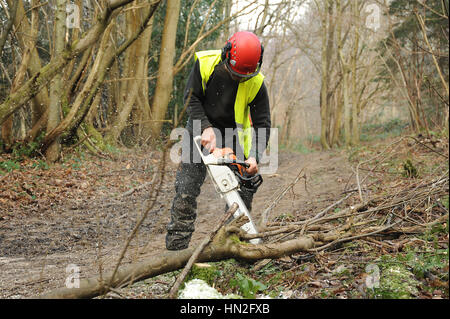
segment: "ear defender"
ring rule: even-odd
[[[264,48],[262,44],[261,45],[261,53],[259,63],[259,67],[263,66],[262,65],[263,59]]]
[[[231,42],[227,42],[225,46],[223,47],[221,56],[221,60],[223,61],[227,60],[228,56],[227,58],[227,54],[230,50],[231,52],[232,46]]]

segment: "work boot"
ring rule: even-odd
[[[186,249],[188,248],[192,233],[184,232],[168,232],[166,235],[166,240],[165,238],[166,245],[166,249],[174,251]]]

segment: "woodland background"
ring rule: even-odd
[[[43,155],[50,162],[60,158],[61,145],[67,146],[84,139],[85,146],[105,151],[118,145],[132,146],[153,143],[168,134],[173,126],[185,123],[186,114],[176,123],[184,107],[182,98],[186,79],[193,63],[193,52],[203,49],[220,49],[231,34],[239,30],[249,30],[257,33],[265,47],[263,70],[270,93],[273,125],[279,128],[281,144],[295,148],[310,147],[317,141],[324,149],[345,145],[356,145],[367,136],[366,131],[378,125],[383,129],[408,129],[413,132],[428,135],[448,128],[448,1],[435,0],[353,1],[308,0],[258,1],[204,0],[200,1],[134,1],[118,0],[76,1],[2,0],[0,9],[1,33],[0,122],[2,129],[1,148],[6,152],[20,148]]]

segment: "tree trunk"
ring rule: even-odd
[[[18,39],[19,45],[22,51],[31,50],[31,56],[28,65],[28,72],[30,76],[34,75],[40,71],[42,67],[40,58],[36,46],[35,40],[38,30],[39,20],[38,9],[33,10],[31,26],[25,14],[25,10],[23,6],[23,1],[18,1],[8,0],[8,4],[10,7],[14,1],[18,6],[14,21],[15,35]],[[32,99],[33,105],[32,123],[35,124],[40,118],[48,107],[49,103],[49,98],[47,89],[46,88],[39,91]],[[37,4],[37,0],[33,0],[31,4],[33,7]]]
[[[327,140],[328,114],[328,95],[329,73],[328,75],[329,67],[328,62],[329,50],[332,50],[328,46],[327,38],[328,34],[329,11],[331,5],[329,0],[324,0],[324,7],[321,13],[322,26],[321,27],[322,48],[321,53],[321,80],[320,103],[321,129],[321,133],[320,138],[321,144],[324,149],[329,149],[330,147]]]
[[[268,15],[269,13],[269,0],[265,0],[264,7],[262,15],[261,21],[259,21],[259,16],[258,19],[256,22],[254,29],[254,33],[259,37],[261,37],[263,33]]]
[[[152,139],[156,140],[159,136],[162,126],[162,119],[164,121],[173,88],[173,62],[175,54],[175,44],[178,21],[180,9],[180,0],[168,0],[167,3],[166,13],[160,53],[158,75],[153,101],[152,110],[153,118],[154,122],[152,124]]]
[[[147,84],[147,80],[143,79],[147,76],[147,69],[146,69],[149,47],[149,43],[151,38],[152,28],[150,23],[141,36],[128,50],[125,59],[125,67],[127,80],[122,83],[120,101],[121,103],[117,117],[115,117],[110,130],[104,139],[111,145],[115,145],[123,129],[126,127],[128,119],[134,104],[135,104],[140,91],[144,89]],[[128,16],[129,20],[130,20],[128,26],[132,27],[131,31],[128,31],[130,37],[139,27],[139,22],[142,23],[137,16],[140,12],[130,12]]]
[[[348,146],[351,144],[351,106],[349,102],[348,81],[349,72],[345,69],[348,67],[344,66],[345,72],[344,70],[343,81],[343,89],[344,111],[344,137],[345,145]]]
[[[21,64],[18,70],[15,75],[11,88],[10,93],[14,93],[17,89],[22,83],[26,75],[26,73],[30,59],[31,55],[30,49],[27,49],[23,55],[22,58]],[[12,132],[13,126],[13,115],[10,115],[8,119],[5,121],[1,127],[1,133],[2,139],[4,143],[4,148],[7,150],[11,149],[13,142]]]
[[[335,44],[334,45],[335,37],[335,30],[334,7],[334,1],[330,1],[328,4],[327,21],[328,19],[327,26],[328,31],[327,34],[327,49],[326,56],[327,74],[326,81],[327,79],[326,106],[326,115],[327,119],[326,124],[326,130],[325,134],[328,146],[330,147],[331,143],[331,130],[333,122],[333,110],[331,98],[334,92],[332,90],[331,81],[333,74],[332,61]]]
[[[61,120],[61,104],[63,84],[62,82],[63,78],[62,72],[58,72],[54,77],[50,83],[50,100],[47,124],[47,131],[49,132],[58,125]],[[54,51],[51,58],[54,59],[62,54],[64,49],[66,28],[65,24],[66,20],[66,0],[56,0],[56,10],[54,26]],[[55,162],[60,157],[60,143],[58,139],[55,139],[49,146],[46,151],[46,157],[48,161]]]
[[[359,129],[358,106],[358,102],[357,79],[357,64],[359,44],[359,24],[358,17],[359,19],[358,4],[359,0],[352,0],[352,6],[354,30],[354,37],[353,50],[351,58],[352,86],[352,135],[351,141],[352,145],[359,145]]]
[[[340,132],[342,121],[343,107],[342,90],[339,88],[336,93],[335,96],[336,113],[334,127],[333,137],[332,142],[332,146],[336,145],[340,145]]]
[[[9,17],[5,25],[5,26],[0,35],[0,56],[2,56],[3,49],[9,34],[11,31],[13,26],[17,11],[18,5],[20,1],[17,0],[11,4],[13,5],[9,7]]]

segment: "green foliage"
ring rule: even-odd
[[[385,139],[389,137],[395,137],[401,135],[407,127],[408,123],[396,118],[383,123],[368,123],[363,125],[361,129],[361,133],[360,137],[361,141],[370,141],[380,139]]]
[[[419,174],[418,173],[417,168],[413,165],[411,160],[409,159],[407,159],[403,164],[403,170],[402,174],[404,177],[413,178],[417,178]]]
[[[390,265],[383,268],[381,273],[379,287],[373,288],[373,297],[377,298],[388,299],[409,299],[414,297],[418,295],[418,290],[417,288],[420,284],[415,278],[411,272],[407,270],[405,266],[396,264],[398,265]]]
[[[390,265],[398,263],[406,267],[418,278],[420,279],[424,278],[427,273],[432,273],[439,274],[441,270],[443,270],[448,263],[448,259],[447,255],[448,251],[447,249],[439,249],[427,251],[420,251],[417,249],[412,250],[408,250],[405,254],[399,254],[394,258],[388,255],[383,257],[386,265]],[[448,273],[447,278],[448,280]]]
[[[200,279],[205,281],[208,285],[213,286],[216,280],[220,275],[221,274],[217,267],[212,265],[208,266],[198,266],[194,264],[184,281],[179,290],[183,289],[185,283],[188,282],[193,279]]]
[[[449,210],[449,196],[447,195],[443,197],[442,202],[442,203],[447,210]],[[448,223],[447,224],[448,226]]]
[[[425,19],[427,22],[427,26],[429,34],[428,37],[436,37],[444,40],[445,35],[441,32],[443,27],[448,29],[448,21],[437,13],[441,12],[442,14],[444,9],[442,5],[444,4],[448,11],[449,6],[449,0],[439,1],[431,1],[426,4],[431,9],[424,10],[424,7],[420,5],[417,0],[394,0],[390,3],[389,10],[389,14],[400,19],[401,22],[396,24],[394,31],[394,36],[401,41],[401,43],[405,45],[420,33],[420,26],[413,12],[417,10],[421,15],[425,15]]]
[[[428,281],[424,279],[431,275],[445,282],[448,282],[449,276],[448,272],[449,258],[449,248],[444,249],[440,248],[438,241],[439,236],[448,235],[448,221],[446,228],[440,224],[434,226],[426,231],[420,238],[425,244],[418,247],[412,247],[406,246],[405,252],[393,255],[384,255],[379,258],[377,264],[381,269],[379,286],[367,292],[374,298],[410,298],[415,297],[418,293],[418,288],[423,289],[434,289],[427,286]]]
[[[33,163],[32,166],[34,169],[47,170],[49,169],[49,165],[44,161],[40,159],[38,161]]]
[[[263,291],[267,289],[267,286],[260,282],[239,273],[237,273],[235,278],[231,280],[230,284],[233,286],[238,288],[240,293],[246,298],[251,298],[251,299],[255,298],[256,293],[260,292],[258,291]]]
[[[30,158],[35,156],[38,154],[40,145],[40,139],[36,140],[38,141],[34,141],[27,144],[21,143],[17,143],[13,145],[12,150],[12,155],[10,159],[4,161],[0,161],[0,172],[4,173],[6,172],[10,172],[13,170],[17,170],[21,169],[20,162],[23,162],[26,158]],[[38,164],[33,164],[33,168],[38,167],[44,169],[48,168],[47,164],[44,165],[42,160],[39,160]]]
[[[21,161],[23,161],[26,157],[30,158],[31,157],[36,156],[39,149],[40,144],[39,141],[34,141],[27,144],[19,143],[14,145],[13,148],[13,156],[16,160]]]
[[[272,260],[259,270],[258,273],[260,275],[269,275],[277,273],[282,271],[275,265],[274,266],[273,260]]]
[[[302,143],[304,142],[298,142],[294,148],[294,152],[295,151],[302,154],[308,154],[314,151],[315,150],[310,149],[306,146]]]
[[[104,149],[109,153],[115,154],[119,154],[120,152],[118,148],[108,143],[105,143],[104,145]]]
[[[82,166],[82,159],[78,158],[79,157],[74,157],[73,159],[73,163],[71,164],[71,168],[75,170],[79,170]]]
[[[5,173],[6,170],[6,172],[10,172],[13,170],[20,169],[20,164],[19,164],[16,162],[11,160],[7,160],[5,161],[1,161],[0,164],[0,172]]]

